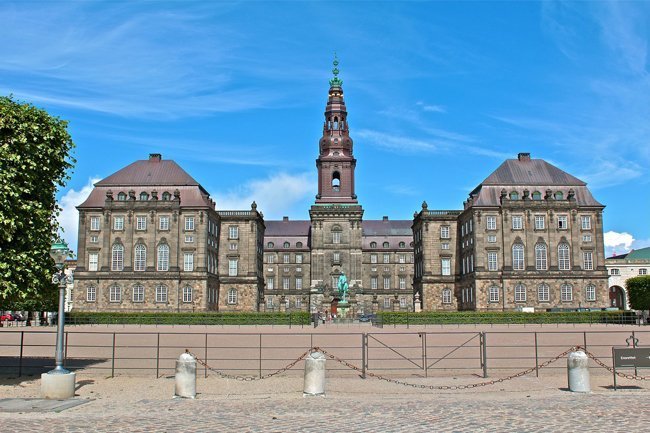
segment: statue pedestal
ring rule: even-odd
[[[337,307],[337,318],[347,318],[350,307],[349,303],[346,299],[345,301],[339,301]]]

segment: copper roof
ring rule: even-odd
[[[482,182],[482,185],[523,185],[532,186],[536,185],[545,186],[585,186],[586,183],[541,159],[508,159],[502,163],[499,167]]]
[[[200,186],[198,182],[193,178],[175,162],[171,160],[163,160],[158,156],[153,156],[146,160],[138,160],[100,181],[95,184],[95,186],[111,186],[113,187],[122,186]]]

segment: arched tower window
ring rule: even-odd
[[[336,192],[340,191],[340,173],[337,171],[335,171],[332,175],[332,190]]]

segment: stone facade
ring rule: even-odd
[[[618,308],[630,309],[626,286],[626,281],[631,278],[650,274],[650,247],[630,251],[630,253],[613,256],[606,259],[606,266],[608,274],[608,301],[611,307]]]

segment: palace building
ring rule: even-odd
[[[265,220],[254,201],[249,210],[220,210],[206,190],[175,162],[153,153],[147,160],[139,160],[96,183],[89,197],[79,207],[79,239],[73,309],[79,311],[324,311],[336,313],[339,296],[335,283],[343,272],[348,278],[350,315],[383,311],[490,310],[581,308],[609,307],[607,276],[604,257],[602,214],[604,206],[594,199],[584,182],[542,160],[521,152],[517,159],[507,160],[471,192],[462,210],[430,210],[425,202],[411,220],[363,220],[364,210],[355,192],[355,160],[342,85],[335,60],[316,163],[318,178],[317,194],[307,220]]]

